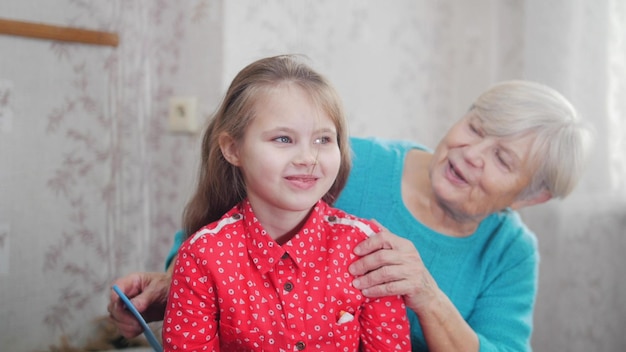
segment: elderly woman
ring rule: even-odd
[[[361,217],[376,219],[386,229],[364,241],[353,250],[361,257],[349,270],[359,277],[352,283],[367,296],[402,295],[409,310],[413,351],[529,351],[538,274],[538,250],[535,236],[523,223],[515,210],[567,196],[579,180],[588,151],[589,131],[581,125],[576,112],[569,102],[553,89],[537,83],[525,81],[508,81],[495,85],[478,97],[469,110],[448,132],[433,152],[422,146],[409,142],[353,138],[354,165],[347,185],[334,206]],[[168,273],[134,273],[116,281],[150,320],[162,319],[169,283]],[[128,337],[141,333],[140,325],[122,308],[117,296],[112,293],[109,310],[122,334]],[[170,258],[174,255],[184,236],[179,231]]]

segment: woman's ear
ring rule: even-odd
[[[522,208],[547,202],[549,200],[553,197],[547,189],[544,189],[531,196],[520,199],[513,202],[510,207],[514,210],[518,210]]]
[[[236,142],[227,132],[222,132],[219,136],[218,140],[221,151],[225,159],[230,163],[235,166],[240,166],[239,150]]]

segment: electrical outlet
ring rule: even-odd
[[[169,130],[173,132],[181,132],[194,133],[198,131],[197,114],[197,97],[171,97],[169,103]]]

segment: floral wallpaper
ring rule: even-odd
[[[105,313],[110,281],[134,270],[161,270],[173,234],[180,226],[180,215],[193,180],[198,152],[197,135],[175,134],[167,131],[168,99],[179,94],[197,96],[205,110],[213,107],[205,103],[218,99],[211,94],[219,88],[203,89],[208,85],[219,86],[219,66],[205,69],[202,75],[189,71],[184,65],[195,66],[215,61],[208,55],[219,56],[219,40],[212,44],[216,16],[209,16],[209,11],[220,11],[219,3],[192,1],[182,4],[165,1],[56,1],[65,10],[55,16],[37,12],[36,7],[54,7],[33,2],[24,9],[3,5],[2,15],[13,13],[13,18],[116,32],[120,38],[119,47],[109,47],[1,36],[0,44],[3,48],[0,77],[6,83],[4,103],[12,112],[11,125],[3,130],[1,160],[4,182],[0,222],[8,227],[4,236],[10,240],[6,273],[0,277],[0,296],[3,302],[0,312],[0,345],[12,351],[25,351],[44,348],[66,338],[76,347],[89,333],[89,323]],[[193,48],[191,32],[205,33],[203,43],[206,49],[188,55]]]

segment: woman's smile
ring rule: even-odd
[[[464,184],[462,185],[468,184],[468,182],[463,174],[455,166],[452,162],[448,161],[447,167],[446,172],[447,170],[447,177],[455,184]]]

